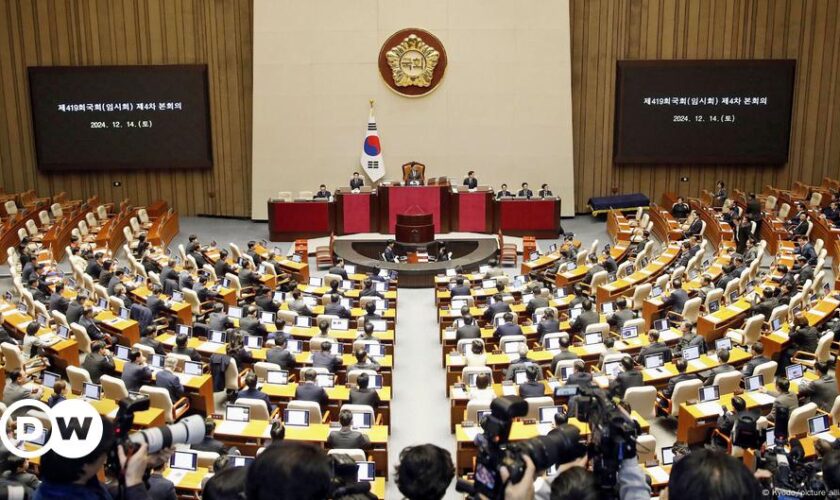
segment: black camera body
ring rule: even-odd
[[[121,468],[117,450],[119,446],[123,446],[126,453],[130,454],[136,449],[136,445],[129,440],[128,436],[131,431],[134,420],[134,414],[139,411],[144,411],[150,409],[150,398],[146,396],[131,395],[123,399],[118,402],[118,411],[114,421],[114,429],[115,439],[114,444],[109,451],[106,466],[106,471],[111,475],[115,477],[119,475]]]

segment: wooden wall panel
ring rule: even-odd
[[[35,188],[42,195],[65,191],[76,200],[95,194],[108,201],[117,201],[127,197],[138,205],[162,197],[183,214],[250,216],[251,198],[252,20],[253,0],[27,0],[1,2],[0,7],[0,185],[7,193]],[[208,64],[214,166],[212,170],[177,170],[114,172],[102,171],[45,175],[37,170],[32,132],[26,68],[32,65],[103,65],[108,64]],[[119,188],[111,185],[116,179],[123,183]]]
[[[797,180],[818,185],[824,176],[840,177],[840,2],[833,0],[571,0],[573,124],[575,147],[576,212],[584,212],[589,197],[609,195],[615,187],[619,193],[642,191],[658,202],[663,192],[672,191],[694,196],[721,179],[729,186],[747,190],[761,190],[766,183],[786,188]],[[798,60],[789,159],[783,166],[755,165],[613,165],[613,140],[615,61],[622,59],[703,59],[707,58],[735,59],[750,58],[790,58]],[[690,178],[686,184],[679,181],[682,175]]]

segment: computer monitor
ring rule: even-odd
[[[153,354],[150,361],[153,368],[159,369],[163,369],[164,367],[165,358],[163,355],[157,354]]]
[[[208,341],[215,343],[222,344],[226,343],[226,335],[224,331],[214,330],[209,330]]]
[[[344,268],[345,272],[349,275],[356,274],[356,266],[352,264],[345,264]]]
[[[100,309],[104,310],[108,308],[108,304],[106,299],[102,298],[100,298],[97,303],[97,307]]]
[[[254,461],[254,457],[246,456],[242,456],[232,455],[232,467],[244,467],[250,465]]]
[[[383,377],[380,373],[375,375],[370,375],[369,380],[368,387],[372,389],[381,389],[383,386]]]
[[[506,342],[504,345],[504,354],[518,354],[520,347],[524,342]]]
[[[585,339],[585,345],[599,344],[603,342],[603,337],[601,332],[594,332],[585,334],[584,341]]]
[[[182,334],[186,335],[189,337],[193,336],[192,335],[192,327],[188,325],[178,324],[177,327],[177,334]]]
[[[574,374],[574,367],[572,366],[565,366],[567,367],[562,367],[560,371],[561,379],[561,380],[566,381],[573,372]]]
[[[373,414],[366,412],[354,412],[353,414],[352,427],[358,429],[368,429],[372,427],[373,421]]]
[[[83,395],[85,399],[97,400],[101,400],[102,390],[102,386],[90,383],[83,383]]]
[[[549,253],[553,253],[557,251],[557,244],[555,243],[553,243],[549,245]]]
[[[66,340],[69,339],[70,335],[70,331],[68,327],[64,325],[58,325],[56,334],[57,333],[58,337],[59,337]]]
[[[130,312],[129,308],[121,307],[119,311],[119,315],[120,319],[125,320],[130,320]]]
[[[555,297],[560,298],[562,298],[566,296],[566,289],[563,287],[558,287],[555,291]]]
[[[43,373],[42,384],[46,387],[52,389],[56,381],[61,379],[59,375],[53,372],[45,371]]]
[[[525,370],[519,370],[514,373],[514,383],[518,385],[524,384],[527,380],[527,374]]]
[[[310,414],[309,410],[299,409],[287,409],[284,410],[284,419],[285,425],[289,426],[308,427],[310,424]]]
[[[700,402],[704,402],[715,401],[719,399],[720,395],[719,390],[719,386],[703,386],[699,390],[698,398]]]
[[[752,376],[745,378],[745,391],[755,391],[761,388],[764,384],[764,376],[760,374]]]
[[[602,313],[606,315],[610,315],[613,314],[614,310],[614,303],[612,302],[607,302],[602,304]]]
[[[664,353],[656,353],[647,355],[644,359],[645,368],[650,369],[655,369],[660,367],[664,365]]]
[[[231,283],[230,279],[225,277],[221,279],[220,286],[223,288],[231,288]]]
[[[575,307],[569,310],[570,320],[572,321],[576,320],[577,317],[581,315],[583,311],[582,307]]]
[[[274,324],[275,322],[275,313],[267,311],[262,311],[260,315],[260,323],[265,324]]]
[[[266,373],[266,382],[270,384],[283,385],[288,384],[288,379],[289,373],[285,370],[271,370]]]
[[[225,409],[225,420],[233,422],[242,422],[246,423],[250,421],[250,407],[246,406],[238,405],[228,405]]]
[[[639,334],[637,326],[633,325],[631,326],[626,326],[621,328],[621,339],[628,339],[637,338]]]
[[[300,315],[295,317],[295,326],[298,327],[304,328],[308,328],[312,326],[311,318],[307,316],[300,316]]]
[[[714,300],[709,303],[708,311],[711,313],[717,312],[720,308],[720,301],[718,300]]]
[[[803,365],[799,364],[793,364],[786,367],[786,376],[790,381],[797,380],[803,377],[804,373],[804,369]]]
[[[690,347],[684,348],[682,351],[682,358],[687,362],[699,358],[701,354],[700,351],[700,346],[695,345]]]
[[[369,321],[373,326],[374,332],[383,332],[387,331],[387,320],[383,319],[379,319],[377,320],[369,320]]]
[[[373,283],[374,289],[375,290],[379,292],[386,292],[388,289],[388,283],[378,281]]]
[[[739,294],[738,290],[733,290],[729,295],[729,302],[732,303],[736,302],[738,299]]]
[[[296,254],[291,255],[291,261],[295,263],[301,263],[302,261],[302,257],[300,254],[294,253]]]
[[[365,349],[369,356],[374,357],[381,357],[385,356],[386,352],[385,345],[378,343],[370,343],[364,345]]]
[[[303,352],[304,344],[302,340],[296,339],[287,339],[287,349],[292,353],[297,354]]]
[[[661,295],[662,295],[663,289],[659,286],[655,286],[651,289],[650,296],[653,298],[655,298]]]
[[[452,268],[448,268],[450,269],[446,269],[445,274],[446,277],[453,277],[457,275],[457,273],[456,269]]]
[[[127,361],[129,357],[130,348],[120,345],[115,345],[115,357],[120,360]]]
[[[765,435],[765,444],[767,449],[771,449],[775,447],[775,428],[767,428]]]
[[[330,324],[330,328],[333,330],[345,331],[349,330],[349,320],[345,318],[333,318]]]
[[[549,350],[555,349],[559,349],[560,347],[560,339],[556,337],[550,337],[544,339],[544,347]]]
[[[557,386],[554,391],[554,396],[557,397],[566,397],[566,398],[574,396],[578,393],[579,385],[564,385],[562,386]]]
[[[653,325],[655,330],[656,330],[661,333],[670,329],[669,323],[667,319],[665,318],[661,318],[663,319],[658,319],[654,321]]]
[[[194,452],[176,451],[171,456],[169,465],[171,469],[176,469],[190,471],[197,471],[197,460],[198,454]]]
[[[278,292],[274,292],[273,297],[273,301],[276,302],[281,302],[279,303],[285,302],[286,298],[286,294],[283,292],[276,291]]]
[[[802,307],[797,305],[791,311],[791,315],[794,316],[795,316],[802,311]]]
[[[244,336],[244,343],[246,348],[253,349],[260,349],[263,344],[263,338],[260,336],[253,335]]]
[[[350,299],[348,298],[339,298],[339,303],[348,310],[352,308],[352,304]]]
[[[727,338],[723,337],[725,338],[720,338],[715,340],[715,349],[718,350],[723,349],[727,350],[731,350],[732,348],[732,343],[731,339]]]
[[[468,304],[467,300],[459,299],[451,300],[450,307],[451,314],[455,314],[460,315],[460,309]]]
[[[230,306],[228,309],[228,316],[232,318],[241,319],[242,317],[242,308],[240,307],[234,306]]]
[[[334,387],[335,383],[334,375],[328,373],[324,374],[322,373],[316,375],[316,384],[321,387],[325,388],[329,388]]]
[[[611,377],[615,377],[623,371],[622,365],[620,360],[614,360],[616,361],[605,362],[603,366],[603,371],[606,375]]]
[[[827,415],[820,415],[808,419],[809,433],[811,435],[819,434],[828,431],[830,427],[829,416]]]
[[[369,461],[363,461],[361,462],[356,462],[358,467],[357,476],[357,482],[371,482],[375,480],[375,462]]]
[[[532,300],[533,300],[535,296],[531,293],[526,293],[528,294],[522,294],[521,301],[522,304],[527,304]]]
[[[192,376],[201,376],[203,373],[203,366],[201,362],[188,361],[184,361],[184,374]]]
[[[482,288],[487,289],[492,289],[496,288],[497,284],[496,280],[494,279],[484,279],[486,280],[482,280]]]
[[[45,327],[49,324],[49,320],[46,315],[42,314],[38,314],[36,320],[41,327]]]
[[[782,326],[782,322],[781,318],[778,317],[772,320],[771,327],[774,332],[775,332],[780,330]]]
[[[48,439],[48,433],[47,429],[42,427],[42,433],[33,435],[35,429],[34,425],[30,424],[24,424],[24,429],[26,433],[27,437],[24,438],[24,441],[32,444],[40,446],[44,446]]]
[[[309,286],[316,287],[322,287],[323,283],[323,279],[318,277],[310,277],[308,281]]]
[[[557,406],[539,407],[539,423],[553,423],[555,414],[559,413],[561,408]]]
[[[471,387],[475,387],[478,374],[476,373],[468,373],[467,376],[466,385],[467,385]]]
[[[537,260],[540,256],[539,252],[537,251],[533,251],[529,253],[529,258],[528,260],[532,261]]]
[[[337,342],[333,343],[331,343],[330,348],[330,353],[335,356],[341,355],[343,352],[343,344],[341,344]],[[310,349],[311,351],[311,346]]]
[[[172,301],[175,302],[183,302],[184,300],[184,296],[182,292],[177,290],[172,292]]]
[[[661,450],[661,456],[662,460],[660,465],[664,466],[667,465],[672,465],[674,461],[673,447],[663,447]]]
[[[309,308],[316,307],[318,304],[318,300],[316,297],[310,296],[303,296],[301,299],[307,307],[311,307]]]

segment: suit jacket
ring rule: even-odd
[[[91,380],[94,384],[99,384],[102,375],[113,375],[115,371],[115,364],[112,357],[103,356],[97,353],[91,353],[86,356],[82,366],[90,374]],[[130,365],[126,362],[126,366]]]
[[[561,351],[553,357],[551,363],[552,370],[557,376],[557,365],[560,361],[569,360],[574,360],[579,358],[578,355],[571,351]]]
[[[810,327],[798,328],[789,336],[792,343],[792,347],[797,350],[806,351],[812,353],[816,351],[820,337],[819,331],[816,328],[808,326]]]
[[[523,335],[522,329],[518,324],[512,323],[505,323],[496,328],[494,335],[497,338],[501,338],[505,336],[516,335]]]
[[[147,491],[150,498],[157,500],[176,500],[177,498],[174,483],[165,478],[159,473],[152,473],[149,477]]]
[[[84,310],[83,305],[74,300],[68,304],[67,309],[65,315],[68,323],[78,323],[81,317]]]
[[[671,360],[671,350],[664,343],[656,341],[651,343],[640,350],[637,360],[638,360],[639,364],[643,364],[646,356],[660,353],[664,354],[664,361],[667,362]]]
[[[769,320],[771,314],[774,308],[779,305],[778,300],[774,298],[765,299],[757,305],[752,308],[754,316],[760,314],[764,315],[765,321]]]
[[[790,392],[777,395],[770,413],[768,416],[771,420],[775,420],[777,408],[786,408],[789,413],[799,407],[799,401],[797,395]]]
[[[293,301],[289,305],[289,309],[301,315],[311,316],[313,315],[311,311],[306,304],[302,299],[298,299]]]
[[[527,381],[519,386],[519,395],[524,398],[544,396],[546,391],[544,384],[538,381]]]
[[[312,354],[312,366],[316,368],[327,368],[332,373],[334,373],[341,367],[342,361],[339,357],[335,356],[328,352],[319,351]]]
[[[209,314],[208,328],[211,330],[225,331],[227,327],[231,322],[226,313],[222,312],[218,313],[214,312]]]
[[[349,185],[351,189],[358,189],[364,186],[364,180],[360,177],[358,178],[351,178]]]
[[[154,316],[157,317],[165,311],[166,307],[164,301],[155,295],[149,295],[146,299],[146,307],[148,307]]]
[[[583,387],[584,386],[591,386],[593,382],[593,377],[591,373],[585,372],[575,372],[571,373],[566,381],[566,385],[575,385]]]
[[[103,270],[100,274],[99,280],[99,284],[107,288],[109,285],[113,276],[114,276],[114,272],[108,271],[107,272]]]
[[[760,356],[755,356],[745,363],[741,370],[744,376],[752,376],[756,367],[771,360],[763,355],[758,355]],[[769,383],[769,381],[765,381],[765,383]]]
[[[239,329],[245,331],[249,335],[253,335],[265,337],[267,334],[267,330],[265,326],[260,322],[258,318],[252,317],[246,317],[240,319],[239,324]]]
[[[271,413],[274,408],[270,401],[269,396],[258,389],[245,388],[239,391],[237,395],[237,400],[241,398],[245,398],[259,400],[264,402],[266,406],[269,413]]]
[[[151,336],[141,336],[139,343],[145,345],[154,349],[155,353],[158,354],[165,355],[165,350],[162,343],[156,340]]]
[[[371,445],[369,437],[365,434],[358,431],[341,429],[330,432],[327,442],[327,447],[333,449],[365,449],[370,448]]]
[[[762,211],[761,202],[757,199],[752,199],[747,201],[745,213],[751,221],[761,221],[763,216]]]
[[[395,252],[391,249],[390,248],[386,248],[383,252],[384,258],[387,261],[392,262],[395,260],[396,256]]]
[[[538,192],[538,196],[541,198],[552,197],[553,195],[552,191],[548,190],[541,190]]]
[[[727,363],[716,366],[710,370],[709,369],[709,374],[704,383],[704,385],[709,386],[713,386],[715,377],[719,374],[726,373],[736,369]]]
[[[380,397],[375,389],[368,388],[362,389],[355,388],[350,390],[349,397],[349,403],[352,404],[369,405],[376,411],[380,403]]]
[[[322,410],[326,409],[328,402],[328,395],[324,389],[313,382],[303,382],[297,386],[294,399],[297,400],[318,402]]]
[[[820,409],[827,412],[831,411],[834,402],[838,395],[838,390],[836,380],[832,374],[828,374],[807,384],[801,385],[799,389],[799,395],[804,397],[818,405]]]
[[[177,347],[173,347],[172,352],[176,354],[180,354],[184,355],[189,356],[191,360],[197,362],[202,360],[201,356],[199,352],[195,348],[187,347],[182,349]]]
[[[147,366],[141,366],[134,363],[126,362],[123,367],[122,379],[128,391],[139,391],[141,386],[150,384],[152,379],[152,370]]]
[[[195,282],[191,274],[186,271],[180,273],[178,278],[178,282],[180,289],[193,289]],[[246,286],[243,282],[242,286]]]
[[[559,326],[558,320],[554,319],[543,319],[538,323],[537,328],[537,333],[539,334],[540,342],[541,342],[546,334],[552,333],[556,333],[560,331]]]
[[[527,358],[519,358],[519,359],[512,361],[506,371],[505,376],[505,381],[514,381],[516,372],[525,371],[527,367],[533,365],[538,366],[536,363]],[[543,376],[541,368],[538,372],[537,380],[542,380]]]
[[[521,198],[529,198],[533,197],[533,191],[529,189],[522,189],[518,191],[517,196]]]
[[[166,389],[169,393],[172,401],[174,403],[179,399],[184,396],[184,390],[179,378],[175,374],[165,370],[159,370],[156,375],[155,386]]]
[[[464,284],[465,285],[456,285],[451,288],[451,297],[462,296],[471,296],[471,290],[468,285]]]
[[[58,311],[62,313],[66,312],[69,306],[68,300],[58,293],[54,293],[50,296],[48,308],[51,311]]]
[[[328,271],[329,274],[332,274],[340,276],[343,280],[347,280],[348,279],[348,275],[346,271],[346,270],[341,267],[337,266],[332,266]]]
[[[496,199],[500,199],[504,197],[512,197],[513,195],[510,191],[506,190],[501,190],[496,193]]]
[[[694,374],[683,373],[669,379],[667,387],[663,390],[663,394],[666,398],[670,398],[677,384],[680,382],[698,379],[698,375]]]
[[[102,271],[101,265],[94,259],[90,259],[85,269],[85,273],[91,276],[94,280],[98,280]]]
[[[702,222],[699,218],[694,220],[687,230],[684,233],[686,237],[695,235],[699,234],[702,229]]]
[[[682,314],[685,303],[690,299],[686,291],[682,289],[678,289],[672,291],[668,297],[663,300],[663,305],[670,308],[670,311],[680,314]]]
[[[510,305],[502,301],[500,301],[489,305],[486,309],[483,315],[483,318],[488,321],[492,321],[495,316],[500,313],[507,312],[511,311]]]
[[[600,322],[600,316],[595,310],[589,310],[581,313],[574,321],[570,328],[570,332],[575,333],[580,333],[584,332],[588,326]]]
[[[340,303],[335,303],[329,302],[324,308],[324,314],[337,316],[340,318],[344,318],[346,319],[351,317],[350,311]]]
[[[227,262],[223,260],[218,260],[214,265],[214,270],[218,279],[223,279],[227,273],[233,274],[234,270],[232,266]]]
[[[529,301],[526,307],[526,311],[529,315],[533,315],[538,308],[546,307],[550,306],[549,301],[546,297],[540,296],[536,296]]]
[[[275,313],[279,310],[279,306],[274,302],[273,298],[269,295],[260,295],[255,299],[255,303],[262,311]]]
[[[276,346],[266,350],[266,360],[267,362],[276,364],[285,370],[292,370],[296,365],[294,354],[288,350]]]
[[[213,452],[220,454],[220,455],[226,453],[227,447],[220,441],[215,439],[211,436],[205,436],[201,442],[197,444],[191,445],[192,450],[204,451]]]
[[[617,329],[621,329],[626,321],[636,318],[636,314],[633,310],[629,309],[619,309],[612,314],[608,319],[608,324],[609,324]]]
[[[610,396],[623,398],[627,388],[643,386],[644,384],[642,372],[637,370],[631,370],[629,371],[619,373],[615,379],[610,383],[609,392]]]
[[[478,183],[477,178],[473,177],[474,178],[466,177],[463,182],[464,187],[465,186],[469,188],[467,189],[474,189],[477,187]]]
[[[456,334],[456,342],[463,339],[476,339],[481,337],[481,333],[480,328],[474,323],[470,325],[464,325],[457,329]]]
[[[599,264],[594,264],[590,266],[590,267],[582,280],[583,283],[590,284],[594,275],[600,272],[606,270]]]
[[[240,285],[243,287],[258,287],[261,283],[259,276],[253,270],[242,268],[239,273],[238,277],[240,281]]]

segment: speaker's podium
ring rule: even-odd
[[[398,243],[405,245],[418,245],[428,243],[434,240],[435,230],[433,214],[424,212],[419,207],[413,206],[404,212],[396,215],[395,234],[395,238]]]

